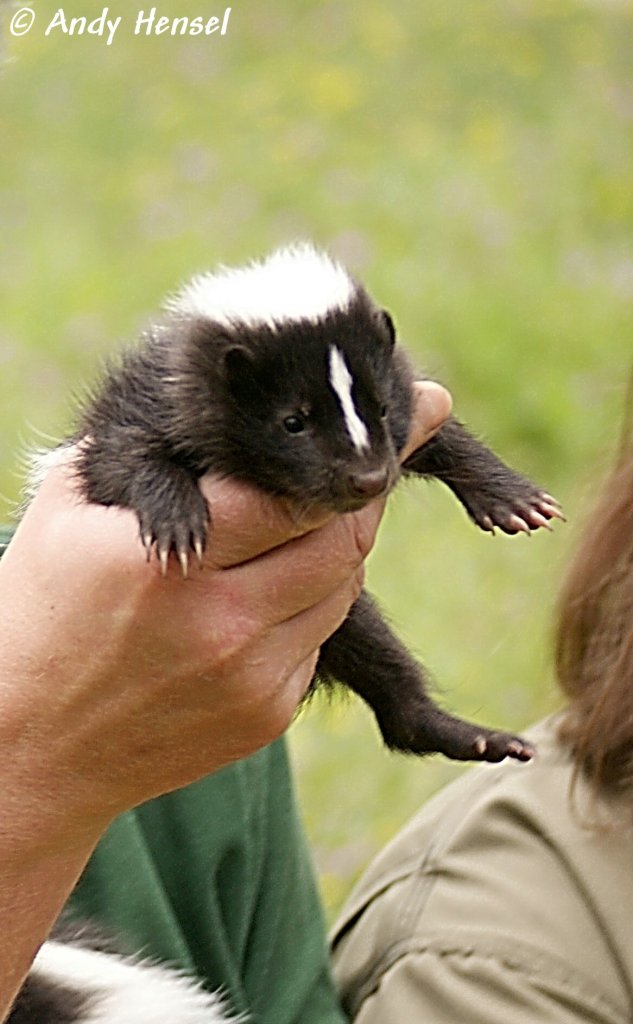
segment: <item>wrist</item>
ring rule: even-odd
[[[97,792],[92,782],[74,768],[71,751],[80,741],[73,736],[73,717],[60,713],[57,705],[63,703],[63,688],[52,667],[35,658],[31,661],[24,650],[24,665],[16,664],[16,654],[11,645],[0,644],[0,864],[45,859],[50,856],[73,854],[81,855],[92,848],[117,811],[100,806],[104,786]],[[45,675],[53,683],[40,688],[38,677]]]
[[[0,744],[8,754],[0,757],[0,865],[37,863],[64,857],[79,858],[88,854],[117,812],[101,808],[93,787],[90,794],[81,792],[88,786],[58,766],[50,752],[43,754],[38,743],[29,742],[24,736],[15,744],[15,732],[9,736],[3,727],[0,731]],[[12,746],[3,746],[10,738],[14,741]]]

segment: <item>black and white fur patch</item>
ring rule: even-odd
[[[223,267],[213,272],[198,275],[166,303],[167,311],[186,317],[207,319],[227,327],[249,326],[254,327],[264,325],[274,329],[288,323],[304,320],[316,323],[331,311],[347,309],[355,294],[355,283],[342,266],[308,243],[299,243],[276,250],[263,261],[254,261],[243,267],[233,268]]]
[[[244,267],[226,268],[197,276],[165,304],[168,312],[182,318],[200,318],[223,326],[233,331],[243,326],[255,329],[262,327],[272,330],[280,337],[288,324],[304,322],[318,324],[330,315],[347,311],[358,294],[358,286],[343,266],[308,243],[300,243],[277,250],[262,261],[254,261]],[[355,404],[352,392],[353,376],[344,354],[338,346],[331,344],[328,357],[328,380],[338,402],[348,436],[355,450],[362,453],[370,450],[369,430]]]
[[[106,949],[95,949],[77,943],[82,941],[80,932],[78,937],[65,942],[54,938],[44,943],[37,955],[25,984],[20,992],[6,1024],[246,1024],[248,1018],[231,1016],[222,998],[203,989],[200,984],[183,973],[144,959],[127,957]]]

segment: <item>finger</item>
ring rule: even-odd
[[[241,752],[240,757],[248,755],[253,749],[269,744],[283,734],[291,725],[295,718],[297,711],[309,690],[314,678],[319,651],[314,650],[285,676],[279,672],[272,680],[272,686],[265,691],[266,696],[262,706],[259,710],[254,723],[255,735],[251,733],[248,748]]]
[[[384,508],[385,499],[378,499],[356,513],[336,516],[323,526],[233,569],[239,590],[264,620],[272,624],[281,622],[317,603],[359,571],[372,547]]]
[[[359,598],[362,586],[362,576],[350,579],[321,601],[283,623],[277,628],[275,642],[295,652],[295,658],[306,658],[313,652],[320,647],[336,632],[346,619],[352,606]]]
[[[270,692],[273,697],[283,690],[287,691],[288,699],[298,705],[314,676],[320,647],[331,637],[347,618],[350,608],[359,596],[362,580],[347,580],[343,585],[316,604],[277,626],[257,647],[257,664],[250,666],[270,680]]]
[[[212,523],[210,541],[204,561],[213,568],[223,568],[238,565],[276,548],[321,526],[332,518],[332,513],[320,509],[301,514],[291,503],[271,496],[244,482],[228,479],[219,479],[208,476],[201,480],[201,489],[210,506]]]
[[[441,385],[433,381],[415,381],[414,388],[414,394],[411,426],[407,442],[400,456],[402,463],[415,451],[432,437],[442,426],[451,413],[452,405],[452,398],[449,392]]]
[[[227,616],[247,633],[264,631],[314,606],[352,579],[361,580],[363,561],[373,541],[381,515],[381,503],[376,502],[356,514],[337,517],[321,528],[238,565],[213,574],[193,574],[190,578],[188,607],[199,628],[205,630],[205,610],[208,606],[206,591],[208,586],[208,600],[215,600]]]
[[[247,715],[243,706],[239,708],[241,728],[238,732],[226,730],[219,742],[216,730],[212,730],[212,744],[209,755],[221,765],[247,756],[256,750],[271,743],[285,732],[292,723],[314,677],[319,651],[315,648],[301,661],[286,671],[276,665],[277,671],[271,673],[271,654],[260,667],[259,660],[252,666],[257,675],[257,696],[255,700],[247,700]],[[194,722],[194,730],[202,719],[199,715]]]

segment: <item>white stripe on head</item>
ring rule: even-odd
[[[233,269],[222,267],[216,272],[197,276],[178,294],[167,301],[166,309],[176,315],[197,316],[228,326],[236,324],[277,326],[289,322],[305,319],[315,322],[327,315],[328,311],[347,308],[356,291],[356,286],[343,267],[306,242],[278,250],[264,260]]]
[[[346,429],[357,451],[367,450],[369,446],[369,437],[367,427],[361,418],[354,404],[351,392],[353,379],[344,357],[340,350],[335,346],[331,346],[329,356],[329,375],[330,383],[339,401],[343,414]]]

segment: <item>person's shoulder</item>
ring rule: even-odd
[[[633,833],[612,819],[610,828],[589,828],[587,821],[588,806],[582,780],[572,792],[573,763],[556,738],[556,718],[552,718],[528,733],[539,753],[532,765],[477,766],[430,801],[376,859],[349,900],[333,934],[337,971],[344,989],[359,991],[359,985],[378,986],[385,973],[408,957],[479,956],[503,966],[512,957],[512,970],[554,985],[558,976],[573,977],[576,990],[593,985],[608,992],[620,991],[621,978],[611,950],[618,949],[633,980],[633,952],[622,893],[633,881]]]
[[[351,899],[367,899],[373,891],[379,891],[392,881],[418,871],[421,859],[427,867],[439,857],[470,845],[473,835],[480,834],[486,821],[502,815],[519,831],[527,827],[528,819],[552,817],[559,834],[561,825],[561,809],[569,813],[568,797],[573,769],[569,756],[556,740],[556,721],[554,717],[529,730],[527,736],[537,749],[537,755],[533,762],[523,765],[509,760],[497,765],[481,765],[472,768],[428,800],[374,860]],[[579,826],[570,817],[566,823],[574,830]],[[511,809],[524,808],[520,815]]]

